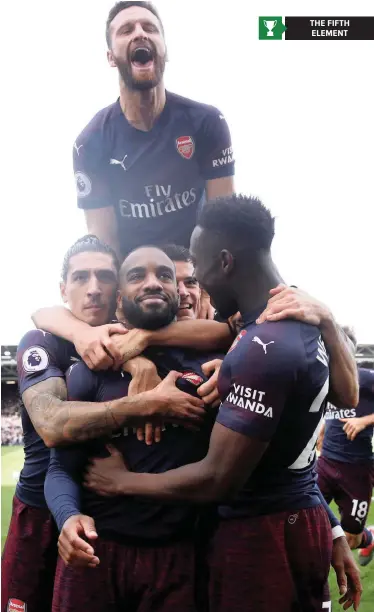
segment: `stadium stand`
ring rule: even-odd
[[[1,379],[2,383],[10,381],[17,381],[16,359],[17,345],[5,345],[1,347]]]
[[[16,355],[17,346],[13,346],[6,345],[1,347],[1,441],[2,445],[22,445],[23,439],[20,412],[21,401],[19,395],[17,382]]]

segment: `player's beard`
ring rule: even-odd
[[[157,303],[146,311],[142,308],[141,303],[122,297],[122,309],[125,318],[128,323],[135,328],[150,330],[156,330],[166,326],[175,320],[178,311],[179,301],[178,297],[172,298],[167,302],[165,302],[161,305]]]
[[[155,88],[162,80],[165,68],[166,58],[164,55],[161,59],[154,51],[153,72],[153,78],[148,78],[145,74],[142,79],[136,79],[133,74],[133,67],[130,58],[123,60],[117,57],[114,57],[120,76],[125,85],[129,90],[136,91],[146,91]]]

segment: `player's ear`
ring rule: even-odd
[[[221,251],[220,255],[221,261],[221,267],[222,271],[225,275],[229,275],[233,270],[234,266],[234,258],[233,254],[229,251],[225,249]]]
[[[117,290],[116,294],[116,298],[117,308],[121,308],[122,306],[122,299],[121,294],[119,290]]]
[[[118,321],[122,321],[124,318],[124,316],[122,306],[122,300],[121,296],[120,291],[117,291],[117,296],[116,300],[117,306],[116,313],[116,317]]]
[[[67,303],[66,287],[65,283],[61,281],[60,284],[60,292],[62,299],[64,303]]]
[[[113,54],[111,50],[107,50],[107,60],[110,66],[113,67],[117,67]]]

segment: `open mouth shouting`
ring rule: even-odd
[[[155,54],[151,48],[145,45],[135,47],[131,53],[130,58],[132,66],[138,69],[148,69],[152,67],[154,63]]]

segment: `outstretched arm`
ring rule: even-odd
[[[234,494],[243,485],[258,463],[267,447],[267,443],[249,437],[234,431],[216,422],[213,429],[207,456],[201,461],[159,474],[135,473],[126,471],[122,455],[114,449],[110,447],[111,455],[110,459],[93,460],[86,477],[86,485],[99,493],[117,495],[121,494],[146,496],[167,501],[180,500],[198,503],[205,503],[224,499]]]
[[[23,392],[22,398],[26,408],[36,430],[45,443],[49,447],[84,441],[102,436],[117,430],[126,423],[135,426],[158,418],[175,422],[188,421],[199,423],[204,415],[203,401],[177,389],[175,382],[179,374],[172,372],[153,390],[141,393],[131,397],[126,397],[106,402],[96,402],[66,401],[67,396],[66,385],[64,379],[56,377],[49,378],[30,387]]]
[[[144,350],[150,346],[164,346],[162,345],[192,348],[202,351],[211,351],[213,350],[224,351],[228,350],[234,338],[228,324],[209,320],[188,320],[173,323],[168,326],[156,331],[150,331],[138,329],[132,329],[124,336],[117,336],[113,337],[113,341],[116,345],[117,349],[122,355],[123,361],[127,361],[144,352]]]
[[[355,360],[355,352],[352,344],[342,329],[338,326],[329,310],[327,316],[321,320],[320,327],[323,339],[330,357],[330,369],[331,389],[328,398],[334,405],[345,408],[357,406],[359,399],[359,390],[357,366]]]
[[[150,331],[134,329],[129,332],[120,324],[112,324],[94,328],[76,318],[72,313],[62,306],[54,306],[37,310],[32,316],[34,324],[39,328],[64,338],[73,343],[88,367],[104,369],[113,365],[113,359],[116,364],[121,363],[141,354],[149,345],[163,345],[193,348],[203,351],[210,350],[227,350],[234,339],[228,324],[209,320],[195,320],[175,322],[168,326],[156,331]]]
[[[120,334],[124,334],[128,331],[120,324],[111,324],[93,327],[75,317],[68,309],[63,306],[54,306],[39,309],[32,314],[32,319],[36,327],[49,332],[54,335],[65,339],[74,344],[78,353],[90,369],[107,369],[114,366],[117,367],[122,363],[122,356],[112,340],[114,333]]]

